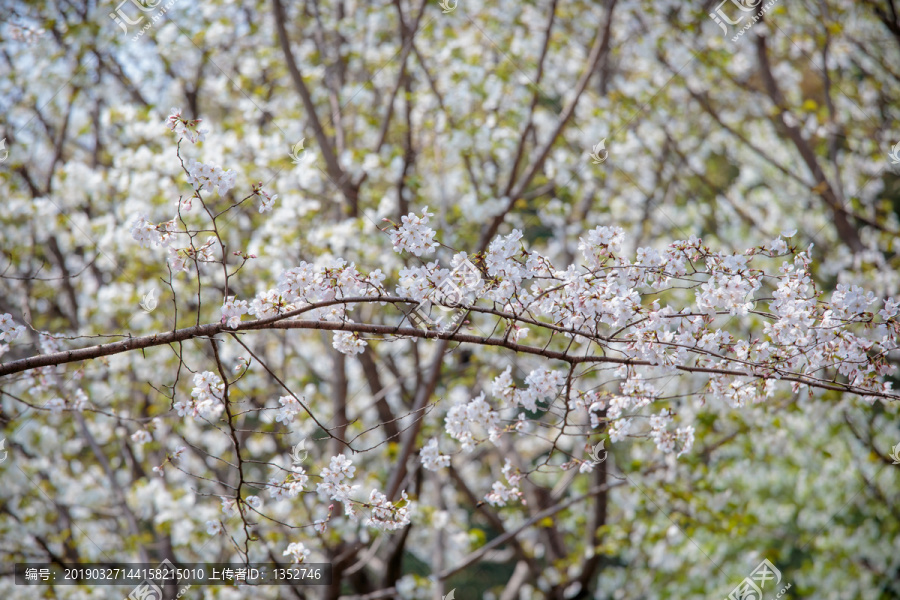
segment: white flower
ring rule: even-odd
[[[694,430],[693,426],[685,426],[677,429],[675,435],[677,442],[682,445],[682,449],[678,452],[676,456],[679,457],[683,454],[691,451],[694,443]]]
[[[236,515],[238,512],[235,501],[234,499],[222,497],[220,498],[222,506],[222,512],[227,515],[230,516]]]
[[[88,403],[88,398],[85,392],[81,389],[77,389],[74,394],[74,398],[71,402],[71,409],[81,412]]]
[[[185,163],[185,167],[188,172],[188,181],[198,192],[204,189],[211,190],[215,187],[217,192],[220,196],[226,194],[236,184],[236,173],[232,170],[224,170],[216,165],[202,163],[193,159],[188,159]]]
[[[132,434],[131,438],[135,443],[139,444],[143,444],[148,442],[152,440],[150,433],[143,429],[141,429]]]
[[[296,497],[304,488],[308,482],[309,478],[306,474],[305,470],[302,467],[294,465],[292,468],[292,472],[291,479],[288,484],[288,493],[291,498]]]
[[[894,317],[897,313],[900,306],[900,301],[897,301],[892,298],[887,298],[884,302],[884,307],[879,313],[882,319],[886,321]],[[1,335],[0,339],[2,339]]]
[[[249,309],[247,300],[236,301],[236,296],[227,296],[223,304],[222,311],[222,321],[227,323],[228,328],[236,328],[240,323],[242,315],[247,314]]]
[[[465,452],[471,452],[474,448],[475,440],[473,427],[479,427],[487,431],[492,442],[500,438],[499,419],[499,414],[491,409],[490,405],[485,401],[483,392],[468,403],[455,406],[449,410],[445,419],[445,429],[450,436],[459,441]]]
[[[206,520],[207,532],[208,534],[214,536],[225,531],[220,521],[216,520]]]
[[[788,247],[785,241],[779,238],[771,241],[767,247],[768,250],[774,255],[779,255],[784,254],[788,251]]]
[[[261,509],[263,504],[261,499],[258,496],[252,495],[245,498],[245,503],[252,508],[257,511]]]
[[[398,507],[388,501],[387,496],[374,489],[370,492],[369,501],[372,513],[370,518],[366,521],[366,525],[375,527],[384,531],[392,531],[403,528],[410,523],[409,505],[409,501],[406,491],[401,492],[402,501],[406,504],[402,507]]]
[[[56,397],[47,402],[45,408],[48,408],[52,413],[57,414],[62,412],[66,408],[66,404],[64,399]]]
[[[259,212],[262,213],[267,212],[272,210],[275,201],[278,197],[277,194],[272,196],[262,189],[262,184],[261,182],[253,186],[253,193],[261,199],[261,203],[259,207]]]
[[[203,120],[199,119],[190,120],[182,118],[180,109],[173,107],[169,116],[166,121],[166,126],[178,135],[179,139],[186,138],[191,142],[204,141],[208,132],[206,129],[198,129],[198,125]]]
[[[25,326],[16,326],[14,321],[9,313],[0,314],[0,342],[8,341],[12,341],[25,334]]]
[[[340,331],[335,332],[332,344],[335,349],[346,355],[353,355],[362,353],[367,343],[365,340],[360,339],[358,334],[354,332],[347,332]]]
[[[350,498],[350,494],[359,487],[344,483],[344,479],[352,479],[356,470],[349,458],[342,454],[331,457],[329,467],[322,469],[321,476],[323,481],[317,484],[317,493],[324,497],[344,503],[345,509],[348,515],[353,516],[354,514]]]
[[[288,545],[287,549],[283,552],[283,556],[292,556],[294,563],[302,563],[308,558],[311,553],[311,551],[305,547],[304,543],[298,542],[293,542]]]
[[[134,239],[139,242],[141,247],[145,247],[158,246],[162,244],[162,237],[156,225],[150,222],[147,215],[139,215],[132,221],[131,230],[131,234]]]
[[[288,492],[282,480],[276,477],[271,477],[267,483],[267,489],[272,498],[277,501],[287,497]]]
[[[412,213],[401,218],[401,226],[389,232],[395,252],[409,251],[415,255],[420,256],[436,248],[439,244],[433,241],[436,232],[428,226],[429,217],[434,216],[425,206],[421,218]]]
[[[450,457],[440,454],[438,446],[438,439],[432,438],[422,449],[420,453],[420,461],[424,468],[429,470],[436,471],[442,468],[450,465]]]
[[[193,375],[194,386],[192,393],[192,400],[176,402],[174,406],[180,416],[192,416],[197,420],[202,418],[211,419],[217,418],[224,409],[223,399],[224,385],[216,374],[209,371]]]
[[[282,406],[276,416],[276,422],[287,424],[293,421],[295,415],[301,411],[301,406],[297,399],[292,396],[283,396],[279,398],[279,402]]]
[[[617,226],[611,227],[600,226],[588,232],[587,239],[583,238],[579,238],[579,244],[578,248],[581,252],[591,268],[597,268],[601,263],[602,259],[616,253],[620,252],[625,233],[623,229]]]

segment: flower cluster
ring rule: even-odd
[[[60,397],[56,397],[52,398],[45,403],[45,408],[54,414],[58,414],[65,410],[73,410],[81,412],[87,404],[88,398],[84,391],[80,389],[75,389],[74,396],[70,401]]]
[[[353,264],[340,259],[332,259],[319,266],[302,261],[298,266],[281,273],[275,288],[259,293],[250,303],[249,313],[259,318],[270,317],[311,304],[352,296],[362,296],[373,297],[384,294],[383,282],[385,275],[378,269],[367,275],[360,273]],[[342,304],[336,304],[331,306],[308,311],[302,314],[303,319],[338,321],[346,318],[346,307]]]
[[[301,411],[302,407],[297,399],[293,396],[282,396],[278,399],[281,406],[275,418],[276,422],[280,422],[286,425],[289,423],[293,422],[295,415]]]
[[[261,292],[250,302],[248,312],[258,318],[272,317],[307,305],[351,296],[364,297],[374,297],[384,294],[383,280],[385,276],[379,269],[365,276],[357,270],[354,264],[340,259],[334,259],[320,266],[302,262],[299,266],[283,272],[275,288]],[[333,347],[344,354],[353,355],[363,352],[367,343],[356,333],[339,331],[334,334]],[[349,320],[346,315],[346,304],[334,304],[327,307],[313,309],[303,313],[302,318],[334,321]]]
[[[202,119],[197,119],[189,120],[182,117],[180,108],[173,107],[169,116],[166,121],[166,126],[178,135],[179,139],[186,138],[193,143],[201,142],[205,140],[208,130],[204,129],[197,129]]]
[[[241,316],[249,312],[248,302],[245,300],[237,301],[235,296],[227,296],[223,304],[222,313],[222,322],[227,324],[228,328],[235,328],[240,324]]]
[[[148,215],[139,215],[132,221],[131,230],[131,235],[142,247],[161,246],[167,246],[170,242],[174,234],[175,224],[174,220],[161,223],[156,225],[149,221]]]
[[[692,426],[680,427],[674,433],[666,429],[667,425],[672,421],[672,414],[670,410],[666,408],[659,413],[650,417],[650,437],[655,443],[658,449],[666,454],[670,454],[674,452],[677,445],[681,447],[676,456],[679,457],[685,453],[690,452],[694,441],[694,429]]]
[[[633,423],[633,417],[623,414],[628,410],[639,410],[649,404],[657,398],[659,394],[653,385],[642,380],[642,375],[634,374],[629,377],[627,367],[622,366],[618,370],[617,375],[626,378],[620,384],[621,394],[613,396],[605,406],[607,420],[611,422],[609,433],[611,442],[621,441],[630,433]]]
[[[445,455],[440,454],[438,440],[433,438],[420,450],[420,461],[424,468],[433,471],[437,471],[442,468],[446,467],[450,465],[450,457]]]
[[[351,355],[362,353],[367,343],[359,337],[359,333],[347,332],[335,332],[332,344],[335,349],[344,354]]]
[[[185,168],[188,173],[188,181],[198,192],[204,189],[209,190],[216,189],[218,195],[222,196],[235,186],[236,180],[236,173],[232,170],[225,170],[215,165],[202,163],[194,159],[188,159],[185,163]]]
[[[131,230],[132,237],[143,247],[167,247],[168,255],[168,262],[174,273],[188,271],[194,262],[214,262],[213,248],[218,238],[210,235],[203,245],[196,248],[192,246],[184,248],[178,248],[171,246],[177,236],[175,219],[158,224],[153,224],[146,215],[139,215],[132,221]]]
[[[588,232],[587,238],[579,238],[578,250],[580,251],[591,268],[596,268],[600,266],[605,258],[616,254],[621,251],[621,246],[624,240],[625,234],[624,230],[619,227],[615,227],[600,226]]]
[[[209,236],[203,245],[195,249],[194,247],[178,248],[168,247],[168,262],[174,272],[184,272],[189,271],[194,261],[201,263],[215,262],[215,257],[213,253],[213,249],[217,239],[213,236]]]
[[[406,491],[401,491],[401,496],[404,506],[398,506],[388,500],[387,496],[381,493],[377,490],[373,489],[370,494],[368,503],[371,510],[371,515],[366,521],[366,526],[372,526],[383,531],[391,531],[398,530],[410,524],[410,503]]]
[[[511,501],[515,499],[521,499],[523,504],[525,504],[524,495],[518,487],[518,484],[522,477],[514,468],[509,458],[507,458],[502,469],[503,476],[507,480],[508,486],[500,481],[495,481],[492,486],[492,491],[485,496],[485,500],[493,506],[505,506]]]
[[[356,469],[349,458],[342,454],[331,457],[329,467],[324,468],[321,473],[323,481],[317,484],[317,492],[320,496],[340,502],[344,504],[345,511],[349,516],[354,517],[355,513],[350,496],[360,486],[356,485],[352,486],[343,481],[352,479]]]
[[[565,383],[565,376],[562,372],[543,369],[534,370],[527,376],[525,381],[527,388],[519,389],[515,386],[511,374],[511,367],[507,367],[505,371],[493,380],[491,389],[493,395],[504,403],[517,404],[531,412],[538,410],[537,403],[555,399],[559,389]]]
[[[267,483],[267,487],[270,494],[276,501],[287,497],[293,498],[300,494],[308,482],[309,478],[304,469],[297,465],[293,465],[290,473],[287,478],[271,477]]]
[[[717,256],[710,259],[709,264],[712,271],[710,278],[700,286],[696,301],[699,309],[709,315],[714,315],[717,309],[727,310],[731,315],[745,315],[753,307],[752,296],[761,286],[760,279],[747,271],[748,256]]]
[[[267,212],[272,210],[275,201],[278,197],[278,194],[271,196],[262,188],[262,182],[259,182],[253,185],[252,190],[254,195],[260,198],[261,202],[259,208],[259,213]]]
[[[140,429],[131,435],[132,441],[140,445],[151,441],[152,437],[150,433],[144,429]]]
[[[514,258],[521,254],[521,240],[523,236],[522,232],[514,229],[509,235],[494,239],[490,244],[485,259],[488,275],[501,280],[501,287],[504,291],[511,292],[513,287],[521,283],[523,279],[531,278],[528,267],[525,268]]]
[[[26,330],[24,326],[16,325],[9,313],[0,314],[0,357],[9,349],[9,345],[4,342],[13,341],[24,335]]]
[[[476,427],[486,431],[491,441],[496,441],[500,438],[499,414],[491,408],[484,398],[484,392],[469,402],[452,407],[448,412],[445,419],[445,428],[448,434],[461,443],[463,450],[467,452],[473,451],[476,443],[475,435]]]
[[[401,224],[398,228],[394,223],[394,229],[389,232],[390,238],[395,252],[409,251],[416,256],[420,256],[431,251],[439,245],[434,241],[435,231],[428,226],[429,220],[434,214],[429,212],[426,206],[420,218],[412,212],[401,218]]]
[[[218,376],[208,370],[194,375],[193,380],[195,386],[192,391],[192,400],[175,402],[174,406],[179,416],[183,417],[189,415],[197,419],[216,419],[224,409],[223,397],[224,391],[224,384]]]

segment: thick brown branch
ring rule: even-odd
[[[222,323],[201,325],[146,336],[129,338],[123,341],[25,358],[0,364],[0,377],[39,368],[83,361],[145,348],[170,344],[195,338],[210,337],[222,332],[236,332],[262,330],[289,329],[338,331],[450,341],[477,345],[492,346],[560,361],[570,364],[604,363],[613,365],[654,366],[650,361],[601,355],[576,355],[543,347],[529,346],[510,341],[507,337],[480,336],[451,331],[425,330],[397,325],[385,325],[358,323],[347,321],[313,321],[288,319],[306,312],[333,305],[372,302],[415,304],[414,299],[383,296],[373,297],[350,297],[320,302],[281,315],[243,323],[233,330]],[[900,396],[824,380],[810,376],[780,370],[769,376],[783,381],[800,383],[814,388],[853,393],[865,396],[898,400]],[[736,376],[758,379],[762,376],[752,372],[752,364],[746,370],[729,368],[676,365],[674,369],[681,372]],[[486,313],[502,315],[496,311],[481,310]],[[578,335],[591,336],[588,331]],[[508,319],[514,315],[503,315]]]

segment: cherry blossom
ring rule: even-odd
[[[185,161],[185,167],[188,173],[188,181],[198,192],[205,189],[210,191],[214,188],[219,196],[224,196],[229,190],[235,186],[237,174],[232,170],[224,170],[218,166],[213,164],[205,164],[190,158]]]
[[[198,129],[198,126],[202,119],[195,119],[191,120],[185,119],[181,116],[181,109],[173,107],[169,116],[166,121],[166,126],[177,134],[180,138],[187,138],[190,142],[195,143],[204,141],[208,132],[206,129]]]
[[[510,578],[481,592],[487,597],[560,598],[591,594],[628,600],[669,594],[685,596],[720,589],[766,549],[788,579],[826,597],[837,585],[853,598],[891,589],[894,558],[881,541],[895,538],[889,448],[900,395],[894,388],[898,352],[897,216],[888,197],[897,105],[891,30],[869,3],[829,0],[770,14],[736,45],[721,37],[719,23],[677,1],[652,12],[634,2],[580,3],[560,12],[547,3],[468,3],[452,14],[433,4],[408,5],[297,6],[277,0],[263,7],[184,5],[141,35],[154,39],[137,51],[96,26],[72,4],[20,6],[5,51],[9,122],[2,145],[4,262],[0,270],[0,405],[8,430],[4,506],[9,560],[37,548],[89,563],[99,550],[125,562],[166,549],[173,560],[252,559],[271,545],[299,564],[314,554],[346,560],[335,583],[348,598],[438,598],[481,566],[497,564]],[[288,169],[287,148],[316,136],[316,168]],[[294,434],[317,440],[303,466],[284,463]],[[134,301],[151,283],[166,290],[167,304],[148,314]],[[37,47],[21,36],[41,22],[61,25]],[[174,107],[163,126],[157,106],[184,97],[200,123]],[[609,162],[590,166],[585,152],[608,136]],[[808,538],[821,541],[802,566],[788,560]],[[429,326],[410,315],[426,304],[443,321]],[[799,541],[780,543],[786,516],[804,515],[788,524]],[[602,466],[591,453],[601,439],[610,451]],[[2,597],[23,594],[0,580]]]
[[[437,438],[433,438],[420,450],[420,461],[424,468],[432,471],[436,471],[450,465],[450,456],[440,455]]]
[[[401,491],[401,501],[404,502],[404,506],[400,507],[389,501],[386,496],[377,490],[372,489],[368,501],[371,511],[371,515],[366,521],[366,526],[372,526],[384,531],[393,531],[409,525],[410,521],[410,512],[409,499],[405,491]]]
[[[216,520],[207,520],[206,525],[207,529],[206,530],[208,535],[215,536],[225,531],[220,521]]]
[[[267,192],[262,189],[262,182],[253,185],[253,194],[260,198],[259,212],[263,213],[271,211],[274,205],[275,200],[278,198],[277,194],[270,196]]]
[[[217,375],[209,371],[193,375],[194,386],[191,395],[191,400],[175,402],[174,407],[180,417],[191,416],[195,419],[216,419],[224,409],[222,394],[224,389],[224,384]]]
[[[286,550],[283,553],[284,556],[292,556],[292,563],[302,563],[310,556],[311,552],[302,542],[293,542],[288,545]]]
[[[148,442],[152,440],[152,437],[150,433],[143,429],[141,429],[132,434],[131,438],[135,443],[139,444],[143,444]]]
[[[222,318],[223,322],[227,323],[228,327],[235,328],[238,326],[241,320],[241,316],[249,312],[248,302],[245,300],[236,300],[236,296],[227,296],[223,304],[222,313]]]
[[[335,349],[344,354],[351,355],[358,354],[363,352],[367,344],[365,340],[360,339],[358,334],[349,332],[335,332],[332,345]]]
[[[388,232],[395,252],[409,251],[416,256],[420,256],[431,251],[439,245],[433,241],[436,232],[428,226],[430,217],[435,216],[429,212],[427,207],[424,207],[421,218],[412,212],[401,218],[401,225]]]

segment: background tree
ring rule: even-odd
[[[898,597],[898,474],[889,452],[900,440],[890,373],[854,381],[851,364],[888,365],[897,323],[883,298],[897,294],[898,177],[889,152],[896,141],[900,30],[892,0],[777,3],[735,42],[709,16],[716,4],[663,1],[434,3],[419,2],[176,2],[155,4],[6,2],[0,57],[0,105],[7,156],[0,166],[3,264],[0,277],[2,427],[7,452],[0,495],[4,596],[30,599],[36,589],[13,586],[10,564],[26,561],[320,561],[335,565],[331,588],[260,588],[253,597],[437,598],[455,588],[457,598],[668,598],[727,593],[765,557],[777,565],[797,597]],[[808,271],[822,293],[814,307],[818,330],[852,336],[826,369],[801,342],[778,344],[773,293],[796,276],[777,271],[784,260]],[[481,277],[458,329],[416,328],[407,315],[448,273],[468,256]],[[624,270],[624,260],[640,265],[638,306],[624,324],[596,323],[575,288]],[[697,331],[731,335],[697,342],[684,357],[653,323],[654,302],[716,316]],[[702,300],[704,291],[728,290],[726,275],[754,288],[752,299]],[[39,588],[44,597],[103,598],[113,587]],[[224,586],[189,590],[195,597],[246,597]],[[694,372],[641,365],[653,351]],[[755,275],[727,257],[754,247]],[[303,439],[309,454],[296,470],[291,449]],[[771,361],[777,361],[783,379],[767,395]],[[610,455],[595,466],[590,453],[602,439]],[[330,482],[362,486],[348,495],[326,487]],[[882,342],[854,356],[858,338]],[[629,368],[603,361],[635,353]],[[871,289],[879,300],[840,287]],[[829,307],[838,324],[820,321]]]

